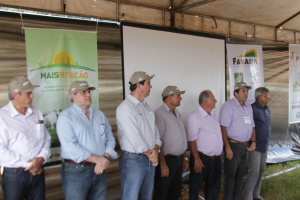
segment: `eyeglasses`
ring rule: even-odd
[[[270,95],[260,95],[266,98],[270,98]]]
[[[93,91],[89,90],[85,90],[87,91],[79,91],[80,94],[84,95],[88,94],[92,95],[93,93]]]

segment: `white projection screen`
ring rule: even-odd
[[[217,100],[216,106],[213,111],[219,118],[219,112],[226,98],[226,79],[225,56],[225,38],[220,38],[209,36],[197,35],[193,32],[179,31],[174,32],[174,30],[149,26],[144,26],[122,22],[121,27],[123,69],[123,77],[124,97],[130,94],[129,83],[130,78],[133,72],[138,71],[144,71],[150,75],[155,74],[155,77],[151,80],[152,88],[150,94],[145,100],[149,104],[153,111],[157,109],[162,103],[162,92],[165,87],[169,85],[175,85],[181,90],[186,90],[185,94],[181,94],[182,98],[181,105],[177,108],[181,114],[185,123],[189,114],[199,107],[198,98],[201,91],[207,89],[211,90]]]

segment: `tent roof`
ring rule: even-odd
[[[162,0],[158,1],[148,0],[126,0],[122,1],[114,0],[110,1],[126,2],[151,6],[163,9],[170,10],[171,2],[173,2],[173,8],[177,12],[190,13],[209,16],[213,16],[219,18],[242,22],[273,27],[276,28],[282,27],[284,29],[292,30],[296,31],[300,31],[300,4],[299,0],[290,0],[286,1],[280,0],[265,0],[257,1],[235,0]]]

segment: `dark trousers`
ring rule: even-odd
[[[156,167],[155,178],[155,187],[154,200],[177,200],[180,198],[181,192],[182,180],[183,160],[183,156],[176,156],[166,155],[165,158],[166,163],[169,169],[169,176],[167,177],[161,177],[161,171],[160,164]]]
[[[223,189],[224,195],[224,200],[241,200],[242,198],[243,182],[243,177],[245,176],[247,168],[247,144],[229,143],[232,151],[233,153],[233,159],[229,160],[225,158],[224,165],[224,185]]]
[[[199,152],[199,156],[204,166],[199,174],[194,171],[194,158],[192,155],[190,158],[190,176],[189,189],[190,187],[189,195],[189,199],[192,200],[198,200],[198,194],[201,187],[204,181],[205,181],[205,200],[217,200],[219,195],[221,182],[221,160],[220,156],[218,156],[213,159],[206,156]]]
[[[2,185],[4,196],[4,200],[43,200],[45,199],[45,179],[44,172],[42,172],[42,174],[34,176],[29,172],[28,171],[24,171],[24,169],[10,168],[4,168],[4,171],[2,177]]]

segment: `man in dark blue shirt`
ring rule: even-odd
[[[267,153],[269,140],[271,131],[270,120],[270,111],[267,105],[270,98],[268,89],[264,87],[260,87],[255,90],[255,95],[256,101],[252,104],[253,114],[255,124],[256,140],[256,150],[248,153],[249,169],[245,186],[244,196],[244,200],[264,200],[260,195],[261,184],[263,172],[265,171],[266,165]]]

